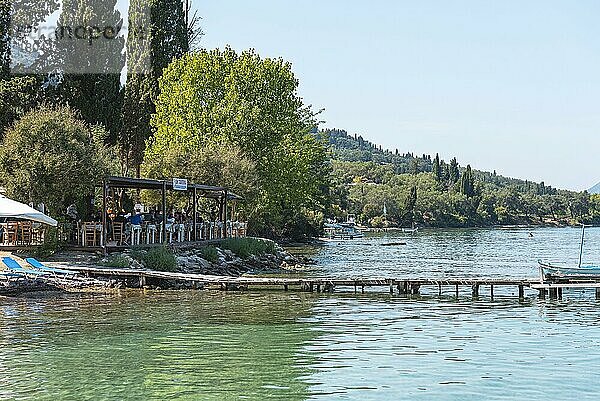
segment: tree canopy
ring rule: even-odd
[[[26,114],[8,130],[0,148],[0,185],[4,186],[9,197],[27,203],[44,203],[54,215],[61,215],[70,203],[78,202],[81,211],[89,207],[89,202],[85,203],[85,199],[89,199],[99,178],[109,173],[112,165],[110,152],[101,142],[107,131],[98,126],[93,127],[78,119],[74,111],[65,107],[42,107]]]
[[[283,236],[292,231],[295,223],[306,210],[314,211],[323,208],[328,187],[328,163],[326,149],[310,132],[315,125],[314,115],[303,103],[297,92],[298,82],[293,73],[290,64],[281,59],[263,59],[251,50],[238,54],[233,49],[202,51],[187,55],[175,61],[164,71],[156,104],[156,113],[152,121],[155,133],[149,142],[145,157],[143,172],[154,173],[148,166],[158,163],[166,166],[174,162],[167,156],[175,147],[180,152],[192,154],[207,146],[234,146],[242,151],[244,158],[254,163],[257,175],[257,194],[246,206],[255,230],[265,235]]]

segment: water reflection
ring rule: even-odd
[[[468,288],[457,299],[449,287],[440,298],[436,289],[424,289],[422,295],[409,298],[389,295],[386,289],[356,295],[348,291],[334,294],[183,292],[146,293],[128,292],[111,295],[58,295],[0,299],[0,399],[34,400],[127,399],[137,400],[264,399],[298,400],[315,399],[388,400],[393,399],[452,400],[487,399],[596,399],[600,388],[595,373],[600,354],[600,312],[593,293],[580,290],[565,292],[563,300],[538,300],[532,292],[523,302],[515,298],[516,289],[496,290],[497,297],[492,301],[483,287],[479,299],[473,299]],[[474,230],[438,231],[407,238],[408,246],[391,249],[378,246],[394,238],[388,235],[371,236],[362,242],[331,244],[316,249],[319,265],[308,275],[351,276],[371,275],[386,276],[453,276],[528,277],[535,273],[535,255],[546,254],[552,259],[577,258],[577,230],[537,230],[532,241],[524,230]],[[590,261],[600,260],[597,246],[586,251]],[[589,245],[600,239],[597,230],[590,230]]]

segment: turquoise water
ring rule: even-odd
[[[597,369],[600,359],[600,304],[586,291],[566,292],[563,301],[538,300],[533,293],[520,303],[508,289],[492,301],[484,295],[476,301],[466,292],[456,299],[450,289],[441,298],[424,290],[424,295],[409,299],[375,290],[356,295],[347,290],[336,294],[183,292],[62,295],[0,298],[0,399],[21,400],[124,400],[213,400],[262,399],[303,400],[307,399],[382,400],[413,399],[431,400],[598,399],[600,391]],[[376,235],[355,243],[331,244],[312,250],[320,264],[307,275],[346,276],[420,276],[429,275],[527,277],[537,274],[535,260],[541,256],[554,260],[576,261],[578,254],[578,230],[566,229],[537,229],[532,240],[525,230],[481,230],[424,232],[415,237]],[[600,261],[598,229],[589,231],[585,258],[590,263]],[[376,245],[401,238],[408,243],[405,247],[381,248]]]

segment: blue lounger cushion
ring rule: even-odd
[[[72,274],[76,273],[72,271],[53,268],[46,266],[34,258],[26,258],[25,261],[30,265],[35,268],[39,270],[56,273],[61,274]]]
[[[9,257],[3,257],[2,261],[6,267],[10,270],[20,273],[35,275],[47,275],[48,273],[40,271],[25,269],[16,261],[13,259]]]

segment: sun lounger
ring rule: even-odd
[[[26,258],[25,260],[29,265],[38,270],[45,272],[59,274],[67,275],[71,274],[75,274],[77,272],[72,271],[54,268],[46,266],[34,258]]]
[[[9,257],[5,257],[1,259],[3,263],[11,272],[20,273],[25,275],[40,276],[46,276],[50,273],[37,270],[24,269],[18,262],[13,259]]]

